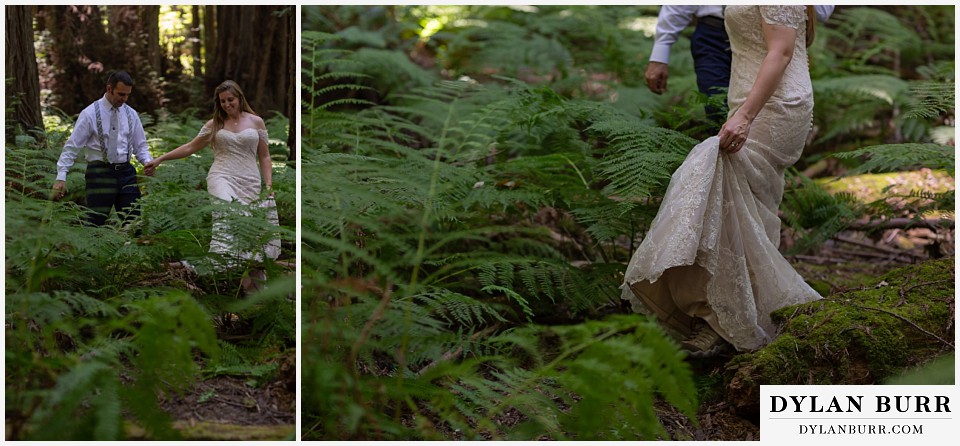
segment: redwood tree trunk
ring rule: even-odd
[[[114,41],[117,49],[122,49],[120,58],[108,59],[104,57],[108,70],[123,70],[130,73],[136,85],[130,99],[130,104],[140,112],[152,112],[162,106],[162,92],[160,91],[161,55],[159,44],[159,6],[150,5],[146,6],[109,6],[110,16],[107,31]]]
[[[203,68],[201,50],[201,29],[200,6],[194,5],[191,9],[191,14],[192,20],[190,34],[193,43],[191,53],[193,72],[194,77],[202,77],[203,73]]]
[[[39,96],[39,87],[38,72],[33,42],[33,20],[32,5],[21,6],[6,6],[5,29],[5,46],[6,50],[5,67],[6,77],[13,77],[13,83],[5,89],[5,95],[6,103],[13,106],[13,121],[25,130],[36,128],[43,130],[43,124]],[[9,145],[13,139],[12,129],[8,128],[5,136]]]
[[[207,79],[209,74],[213,72],[214,60],[214,56],[217,52],[216,27],[216,6],[202,6],[203,12],[203,44],[205,56],[204,59],[204,67],[203,74]]]
[[[286,57],[286,78],[289,79],[287,91],[287,105],[285,113],[289,120],[287,145],[289,149],[288,160],[290,166],[295,166],[294,162],[297,158],[296,141],[299,134],[298,117],[298,91],[299,87],[296,83],[296,46],[295,42],[296,36],[296,17],[295,10],[291,10],[285,17],[287,21],[286,28],[289,34],[286,40],[288,41]]]
[[[117,69],[112,63],[104,61],[103,54],[108,54],[112,59],[124,53],[114,47],[103,26],[103,16],[99,6],[83,5],[71,6],[37,6],[37,19],[44,21],[44,27],[50,32],[51,44],[46,55],[49,59],[47,65],[52,68],[47,84],[41,87],[52,90],[51,100],[55,105],[69,114],[77,114],[90,103],[103,95],[105,90],[106,70]]]
[[[228,79],[236,81],[241,87],[251,105],[258,114],[268,118],[273,112],[287,113],[292,96],[290,84],[294,83],[293,61],[290,57],[291,49],[295,44],[295,28],[290,17],[296,12],[293,6],[216,6],[217,48],[213,56],[215,62],[212,70],[206,75],[208,89],[211,94],[216,85]]]
[[[161,73],[161,62],[162,54],[160,44],[159,21],[159,13],[160,7],[155,5],[146,5],[140,7],[140,17],[143,22],[143,32],[146,48],[146,54],[150,69],[156,73]]]

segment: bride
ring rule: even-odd
[[[683,340],[682,347],[696,357],[712,356],[731,344],[738,350],[753,350],[771,341],[776,332],[769,313],[783,307],[821,298],[778,252],[780,222],[777,213],[784,189],[784,170],[800,158],[812,121],[813,100],[806,49],[813,36],[813,19],[811,6],[727,6],[723,14],[733,56],[728,96],[729,116],[718,134],[695,146],[679,169],[674,173],[656,217],[625,271],[622,298],[631,302],[634,311],[656,316],[661,324]]]
[[[268,137],[263,120],[252,110],[239,86],[234,81],[226,80],[215,89],[213,118],[205,123],[195,138],[175,149],[154,159],[144,166],[149,175],[164,161],[184,158],[209,145],[213,148],[214,160],[207,175],[207,190],[214,197],[228,202],[237,201],[245,205],[258,205],[272,208],[268,215],[271,224],[278,225],[277,216],[271,193],[268,200],[259,201],[262,182],[268,192],[272,188],[272,166],[267,143]],[[223,211],[213,214],[213,232],[209,252],[226,261],[221,266],[238,266],[244,261],[263,262],[263,255],[275,260],[279,255],[280,247],[279,240],[272,240],[263,247],[262,252],[250,252],[242,250],[234,240],[228,217]],[[247,291],[256,290],[265,279],[263,270],[257,269],[244,279],[244,287]],[[188,263],[184,262],[185,267],[192,268]]]

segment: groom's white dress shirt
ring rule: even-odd
[[[65,180],[68,173],[80,151],[83,150],[87,162],[100,161],[111,163],[120,163],[127,162],[133,154],[143,165],[152,160],[142,123],[136,111],[126,103],[115,109],[105,96],[86,107],[81,113],[75,124],[73,132],[64,145],[63,150],[57,164],[57,180]],[[104,142],[109,148],[105,151],[101,145],[97,124],[97,111],[95,107],[99,108]],[[115,116],[116,120],[112,122],[111,116]]]

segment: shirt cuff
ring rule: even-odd
[[[67,173],[68,172],[60,172],[58,171],[56,178],[57,181],[66,181]]]
[[[650,62],[658,62],[666,64],[669,64],[670,48],[672,48],[668,45],[658,44],[654,44],[653,48],[650,55]]]

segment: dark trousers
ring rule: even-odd
[[[85,176],[86,184],[86,195],[87,207],[91,210],[87,216],[88,224],[96,226],[104,225],[112,208],[116,209],[119,217],[126,223],[139,215],[139,209],[134,203],[142,196],[137,183],[136,170],[130,163],[122,164],[109,164],[95,161],[88,164]]]
[[[732,54],[728,37],[724,28],[715,26],[701,21],[697,25],[691,39],[691,49],[697,81],[699,91],[709,96],[725,93],[729,86],[731,69]],[[714,134],[718,133],[721,125],[726,121],[727,108],[725,104],[721,107],[707,105],[706,110],[707,117],[716,123]]]

